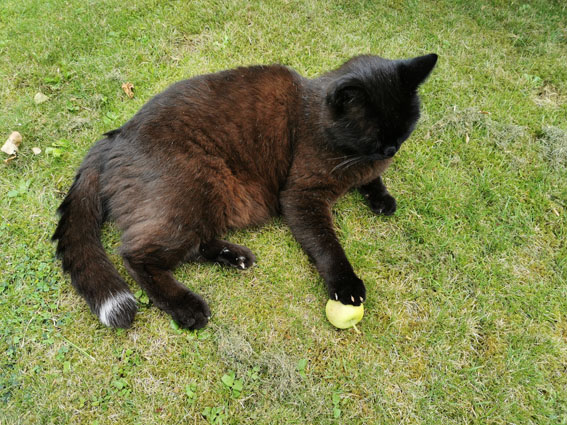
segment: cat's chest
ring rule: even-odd
[[[345,190],[348,190],[354,187],[358,187],[367,184],[381,176],[391,163],[393,159],[389,159],[385,160],[379,160],[361,164],[343,173],[341,180],[348,186]]]
[[[392,160],[390,159],[378,161],[356,163],[348,168],[339,164],[345,159],[326,155],[309,152],[309,154],[297,156],[293,162],[285,186],[285,190],[297,191],[304,196],[311,194],[316,197],[325,199],[332,204],[340,197],[353,188],[367,184],[376,179],[387,169]]]

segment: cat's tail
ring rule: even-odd
[[[137,311],[136,300],[108,257],[103,248],[100,237],[102,225],[105,219],[105,208],[100,195],[100,167],[103,162],[104,152],[108,145],[109,139],[103,139],[93,147],[83,162],[67,195],[58,209],[60,219],[52,240],[57,242],[57,255],[62,261],[63,270],[70,273],[72,284],[88,304],[92,312],[97,315],[103,324],[113,327],[126,328],[130,326]]]

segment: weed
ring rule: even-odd
[[[16,188],[11,190],[6,193],[7,198],[13,198],[25,195],[28,191],[31,185],[32,181],[31,179],[28,179],[20,181]]]
[[[206,407],[202,413],[203,417],[212,425],[222,425],[226,417],[224,411],[224,407]]]
[[[192,405],[193,403],[194,405],[195,401],[197,393],[196,394],[197,388],[197,384],[193,383],[185,385],[185,393],[187,397],[188,401],[188,404]]]
[[[305,371],[308,363],[308,359],[303,358],[298,361],[297,366],[298,373],[304,378],[306,378],[306,374]]]
[[[70,146],[70,141],[66,139],[61,139],[53,143],[44,150],[46,154],[58,159],[62,158],[63,156],[68,150]]]
[[[332,393],[332,399],[331,399],[333,407],[333,418],[336,419],[340,418],[342,412],[340,408],[341,400],[341,391],[337,390]]]
[[[221,380],[224,386],[230,390],[231,397],[236,398],[240,397],[243,390],[243,379],[237,379],[235,372],[231,371],[229,373],[222,376]]]

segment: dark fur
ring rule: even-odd
[[[396,207],[395,200],[387,191],[380,177],[403,142],[412,133],[419,116],[417,89],[434,67],[438,56],[428,55],[405,61],[392,61],[374,56],[355,57],[336,70],[311,81],[280,65],[241,68],[197,77],[176,83],[149,101],[131,120],[96,143],[86,157],[67,196],[59,208],[60,221],[53,237],[65,271],[70,272],[73,285],[86,300],[95,314],[101,315],[102,304],[118,294],[129,294],[128,287],[106,256],[100,241],[101,226],[107,217],[114,220],[123,232],[121,254],[127,269],[156,305],[171,315],[182,327],[199,328],[206,324],[211,312],[204,300],[174,279],[172,271],[179,263],[200,257],[246,269],[254,263],[254,255],[246,248],[217,239],[231,229],[260,224],[277,214],[282,214],[294,235],[316,266],[327,285],[329,296],[346,304],[359,305],[366,297],[364,285],[354,272],[334,232],[330,207],[339,197],[353,187],[359,188],[376,213],[392,214]],[[106,324],[125,328],[131,324],[136,310],[135,301],[129,299],[107,317]]]

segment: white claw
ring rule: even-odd
[[[338,294],[337,293],[333,294],[335,295],[335,299],[338,300]]]
[[[354,304],[355,301],[354,296],[351,295],[351,299]]]
[[[245,269],[246,268],[244,263],[240,263],[239,266],[241,269]]]
[[[359,297],[362,304],[364,301],[363,297]]]

